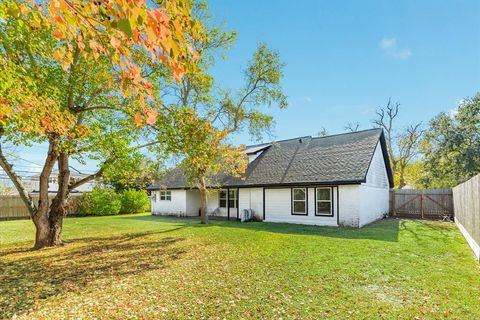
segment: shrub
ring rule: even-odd
[[[145,191],[130,189],[122,192],[121,197],[121,208],[120,213],[133,213],[144,212],[149,209],[149,199]]]
[[[120,212],[121,204],[121,199],[119,195],[113,191],[106,189],[95,189],[89,193],[85,193],[82,197],[79,208],[79,212],[88,215],[115,215]]]

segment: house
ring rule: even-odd
[[[57,170],[53,170],[48,180],[48,192],[58,192],[58,174],[59,174]],[[93,190],[97,182],[93,180],[86,183],[74,189],[72,193],[81,192],[89,192]],[[30,177],[30,186],[29,188],[31,192],[35,193],[39,192],[40,179],[40,175],[38,174]],[[70,182],[72,183],[80,180],[84,178],[89,175],[74,171],[70,171]]]
[[[208,214],[233,219],[240,219],[245,209],[251,209],[256,217],[264,221],[333,226],[343,226],[360,227],[383,217],[389,211],[389,189],[394,185],[384,135],[380,128],[321,137],[303,137],[246,147],[244,151],[250,162],[242,179],[220,175],[214,178],[208,195],[207,208]],[[200,200],[198,189],[190,188],[180,168],[175,168],[147,189],[151,191],[151,209],[153,214],[191,216],[199,216]]]

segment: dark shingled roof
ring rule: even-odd
[[[391,185],[393,181],[382,129],[371,129],[356,132],[313,138],[311,136],[273,142],[254,160],[249,164],[243,178],[237,178],[219,175],[212,180],[211,187],[235,187],[291,185],[336,184],[360,183],[365,181],[366,175],[377,144],[380,140],[389,178]],[[189,188],[187,182],[182,173],[183,171],[180,167],[172,170],[161,178],[153,185],[149,187],[150,190],[159,189]]]

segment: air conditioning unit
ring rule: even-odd
[[[253,219],[253,210],[251,209],[244,209],[242,212],[241,218],[241,222],[245,222],[250,221]]]

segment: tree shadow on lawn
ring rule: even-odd
[[[180,259],[186,251],[178,245],[185,239],[172,237],[159,238],[151,237],[161,232],[146,232],[99,238],[84,238],[76,240],[67,246],[52,248],[26,253],[19,253],[18,257],[14,255],[14,251],[0,252],[1,257],[0,264],[0,318],[10,318],[15,314],[19,314],[32,308],[38,299],[43,299],[70,291],[77,291],[84,290],[85,286],[92,282],[106,280],[110,278],[114,281],[118,277],[134,275],[142,272],[163,269],[168,261]]]
[[[433,221],[425,220],[401,220],[399,228],[402,232],[410,234],[417,242],[421,243],[427,241],[432,241],[446,243],[450,242],[453,234],[452,229],[456,229],[453,223],[449,222],[443,222],[437,221],[437,223]],[[413,224],[407,223],[416,221],[419,223]]]
[[[210,219],[209,225],[201,225],[198,217],[175,217],[151,215],[152,216],[128,217],[128,216],[122,218],[167,223],[181,223],[185,226],[205,228],[219,226],[227,228],[233,228],[257,231],[297,235],[316,235],[326,237],[352,239],[365,239],[394,242],[398,241],[399,226],[400,220],[396,219],[385,219],[372,223],[361,228],[333,227],[307,225],[283,223],[259,222],[251,222],[243,223],[239,221],[228,220]]]

